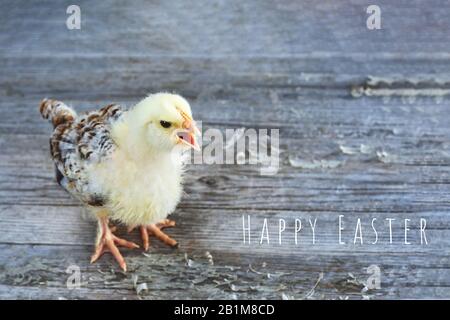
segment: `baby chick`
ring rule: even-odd
[[[182,195],[183,151],[189,148],[200,150],[195,138],[199,132],[192,117],[191,109],[187,101],[179,95],[164,93],[157,93],[149,96],[128,110],[123,110],[120,106],[112,104],[99,110],[80,115],[60,101],[45,99],[40,103],[40,111],[43,117],[51,121],[54,127],[50,142],[51,153],[56,169],[56,180],[68,192],[83,203],[98,220],[98,230],[95,250],[90,263],[94,262],[105,252],[111,252],[123,270],[126,271],[126,263],[117,247],[138,248],[135,243],[117,237],[109,226],[109,220],[117,221],[126,225],[132,230],[135,226],[140,228],[144,249],[148,251],[150,234],[171,246],[176,246],[177,242],[162,231],[163,228],[174,226],[174,222],[165,218],[175,209]]]

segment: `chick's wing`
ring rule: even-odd
[[[113,152],[116,146],[110,135],[111,122],[118,120],[122,116],[123,112],[120,106],[112,104],[105,107],[97,111],[93,111],[77,117],[73,122],[62,123],[55,128],[53,134],[50,139],[50,145],[51,153],[56,169],[56,177],[59,184],[71,194],[86,204],[93,206],[102,206],[107,200],[106,196],[93,182],[93,177],[89,177],[87,173],[86,167],[92,164],[107,160],[109,155]]]

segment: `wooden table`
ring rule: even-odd
[[[381,9],[381,30],[366,29],[366,1],[217,1],[133,2],[113,1],[108,3],[77,1],[81,9],[81,30],[66,29],[66,6],[58,1],[10,1],[3,1],[0,34],[0,299],[162,299],[195,298],[345,299],[450,298],[450,98],[450,5],[448,1],[376,1]],[[81,207],[56,184],[48,144],[51,126],[40,118],[37,105],[43,97],[56,97],[81,111],[97,108],[113,101],[130,107],[148,93],[162,91],[178,92],[191,102],[196,118],[203,121],[203,129],[280,129],[280,168],[276,175],[261,175],[259,165],[189,165],[184,198],[172,216],[179,225],[168,232],[181,243],[175,251],[154,240],[150,252],[123,250],[130,272],[122,273],[108,254],[95,264],[89,265],[95,234],[95,223],[83,216]],[[243,243],[242,218],[251,217],[252,243]],[[269,230],[270,242],[259,243],[265,217]],[[82,281],[77,288],[67,287],[79,269]],[[279,219],[285,219],[286,227],[279,244]],[[363,244],[354,240],[360,218]],[[295,244],[295,219],[303,221]],[[314,245],[309,220],[316,221]],[[344,229],[339,243],[339,218]],[[138,235],[120,234],[139,242]],[[407,226],[408,246],[405,242],[405,218]],[[377,244],[372,226],[372,221],[377,231]],[[392,244],[388,223],[392,222]]]

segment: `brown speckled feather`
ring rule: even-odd
[[[52,157],[56,167],[56,178],[59,184],[71,194],[86,204],[93,206],[102,206],[107,200],[106,196],[100,190],[96,190],[95,184],[90,183],[85,168],[89,165],[104,161],[111,154],[115,147],[115,144],[110,135],[110,130],[111,124],[122,116],[123,112],[119,105],[111,104],[97,111],[94,111],[78,116],[75,111],[60,101],[48,99],[44,99],[40,105],[40,111],[43,117],[52,122],[54,126],[54,130],[50,140],[50,149]]]

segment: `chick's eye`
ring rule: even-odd
[[[171,123],[167,121],[161,120],[160,122],[161,126],[165,128],[169,128],[171,125]]]

